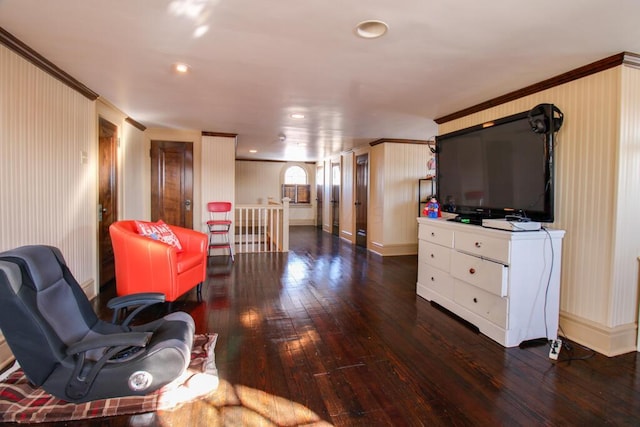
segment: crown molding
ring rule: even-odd
[[[439,117],[433,120],[439,125],[481,111],[545,90],[621,65],[625,65],[640,68],[640,55],[628,52],[622,52],[611,56],[540,82],[473,106],[445,116]]]
[[[4,44],[5,46],[50,75],[80,93],[87,98],[93,101],[97,99],[99,95],[61,69],[1,27],[0,28],[0,43]]]
[[[402,139],[387,138],[383,138],[370,142],[368,145],[373,146],[384,143],[393,143],[414,144],[428,144],[429,141],[425,140]]]
[[[145,131],[146,130],[146,126],[145,126],[140,123],[129,117],[128,116],[125,120],[126,122],[130,124],[136,128],[141,131]]]
[[[237,138],[238,134],[234,133],[210,132],[212,131],[202,131],[202,136],[222,137],[235,138]]]

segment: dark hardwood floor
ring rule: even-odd
[[[292,228],[289,254],[239,254],[231,265],[224,256],[210,259],[209,277],[203,289],[203,302],[197,303],[195,290],[174,303],[173,310],[189,311],[196,321],[198,332],[217,332],[216,361],[221,379],[265,391],[305,406],[329,423],[338,426],[403,426],[444,425],[449,426],[514,425],[640,425],[640,370],[638,352],[609,359],[573,343],[571,353],[563,349],[558,362],[550,361],[546,345],[506,349],[415,295],[417,256],[379,257],[311,227]],[[145,420],[124,416],[67,425],[188,425],[174,419],[167,421],[152,414]],[[114,290],[108,287],[95,302],[103,317],[111,316],[104,306]],[[196,413],[190,416],[206,425],[206,419]]]

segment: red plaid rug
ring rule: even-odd
[[[134,396],[100,400],[78,404],[70,403],[56,398],[39,388],[32,388],[21,369],[16,370],[0,383],[0,421],[7,422],[29,423],[65,421],[110,416],[143,413],[161,410],[172,410],[183,404],[199,398],[216,390],[218,386],[217,370],[215,364],[215,346],[217,334],[195,335],[190,366],[185,373],[170,384],[155,392],[146,396]]]

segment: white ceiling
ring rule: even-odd
[[[640,53],[640,0],[278,0],[0,0],[0,26],[146,127],[166,127],[238,134],[237,158],[312,161],[382,138],[431,139],[438,128],[432,120],[624,51]],[[354,29],[359,22],[370,19],[384,20],[390,27],[386,36],[372,40],[357,38]],[[170,66],[180,60],[192,66],[189,75],[176,75]],[[204,24],[209,30],[198,38],[193,32]],[[302,121],[289,117],[295,111],[307,115]]]

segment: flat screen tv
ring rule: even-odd
[[[436,137],[436,193],[443,212],[455,213],[466,222],[480,222],[484,218],[503,218],[513,216],[540,222],[554,222],[554,192],[553,151],[554,135],[562,124],[562,113],[551,104],[541,104],[532,110]]]

